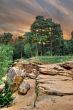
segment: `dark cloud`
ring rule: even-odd
[[[20,34],[18,33],[22,34],[21,33],[23,34],[24,32],[29,30],[30,28],[31,23],[34,21],[35,17],[35,16],[39,15],[48,16],[46,17],[51,17],[57,22],[61,23],[63,30],[64,28],[65,38],[67,34],[67,37],[71,37],[69,36],[68,36],[71,32],[73,28],[73,11],[72,13],[73,7],[73,0],[0,0],[0,32],[9,31],[15,34],[15,33]]]

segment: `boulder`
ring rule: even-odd
[[[22,95],[28,94],[27,93],[30,88],[30,84],[23,81],[20,85],[18,89],[18,93]]]
[[[13,81],[15,77],[16,76],[20,76],[25,77],[26,73],[24,69],[20,69],[17,67],[11,67],[8,72],[7,75],[7,79],[12,80]]]
[[[7,82],[11,85],[11,89],[12,91],[16,91],[23,80],[26,75],[26,73],[24,69],[21,69],[15,66],[16,67],[11,67],[8,72],[7,75]]]
[[[23,79],[23,77],[21,76],[15,76],[14,80],[13,81],[10,85],[12,91],[15,92],[18,88],[21,83],[22,83]]]

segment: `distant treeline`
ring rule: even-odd
[[[42,16],[37,16],[31,26],[31,30],[30,32],[26,32],[23,36],[18,36],[18,37],[15,42],[12,41],[12,37],[13,37],[12,33],[4,33],[1,35],[0,36],[0,44],[3,45],[8,45],[8,44],[12,46],[13,46],[13,52],[12,57],[13,55],[13,60],[16,59],[24,57],[24,58],[28,58],[34,56],[41,56],[46,55],[50,56],[57,55],[72,55],[73,53],[73,32],[71,32],[71,40],[64,40],[63,37],[63,32],[60,24],[57,23],[53,21],[50,18],[46,19]]]

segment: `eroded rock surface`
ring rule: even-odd
[[[18,93],[22,95],[28,94],[27,93],[30,88],[30,84],[25,82],[24,80],[20,85],[18,89]]]
[[[38,95],[48,94],[49,95],[59,95],[57,96],[66,95],[73,95],[73,81],[71,77],[62,76],[58,75],[53,76],[47,75],[39,75],[37,78],[37,85],[38,91]]]
[[[73,110],[73,62],[69,62],[61,64],[54,64],[38,65],[29,63],[25,63],[24,61],[22,62],[17,62],[15,67],[19,67],[20,69],[25,71],[26,75],[24,75],[24,77],[21,76],[22,71],[21,73],[20,71],[20,75],[16,75],[14,76],[19,76],[23,78],[23,80],[19,85],[18,88],[20,87],[20,84],[22,84],[24,80],[24,82],[29,84],[30,86],[30,88],[28,92],[26,92],[26,95],[20,95],[19,96],[18,91],[14,93],[14,96],[16,96],[14,103],[12,107],[0,109],[3,110]],[[23,91],[23,86],[22,89]]]

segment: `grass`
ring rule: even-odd
[[[73,56],[38,56],[36,57],[30,58],[29,61],[39,63],[43,63],[45,64],[48,63],[46,64],[51,63],[60,63],[68,61],[73,59]]]
[[[10,64],[12,64],[12,58],[13,50],[13,46],[9,44],[8,45],[2,44],[0,44],[0,85],[2,82],[2,77],[5,76],[6,73],[8,69]]]

